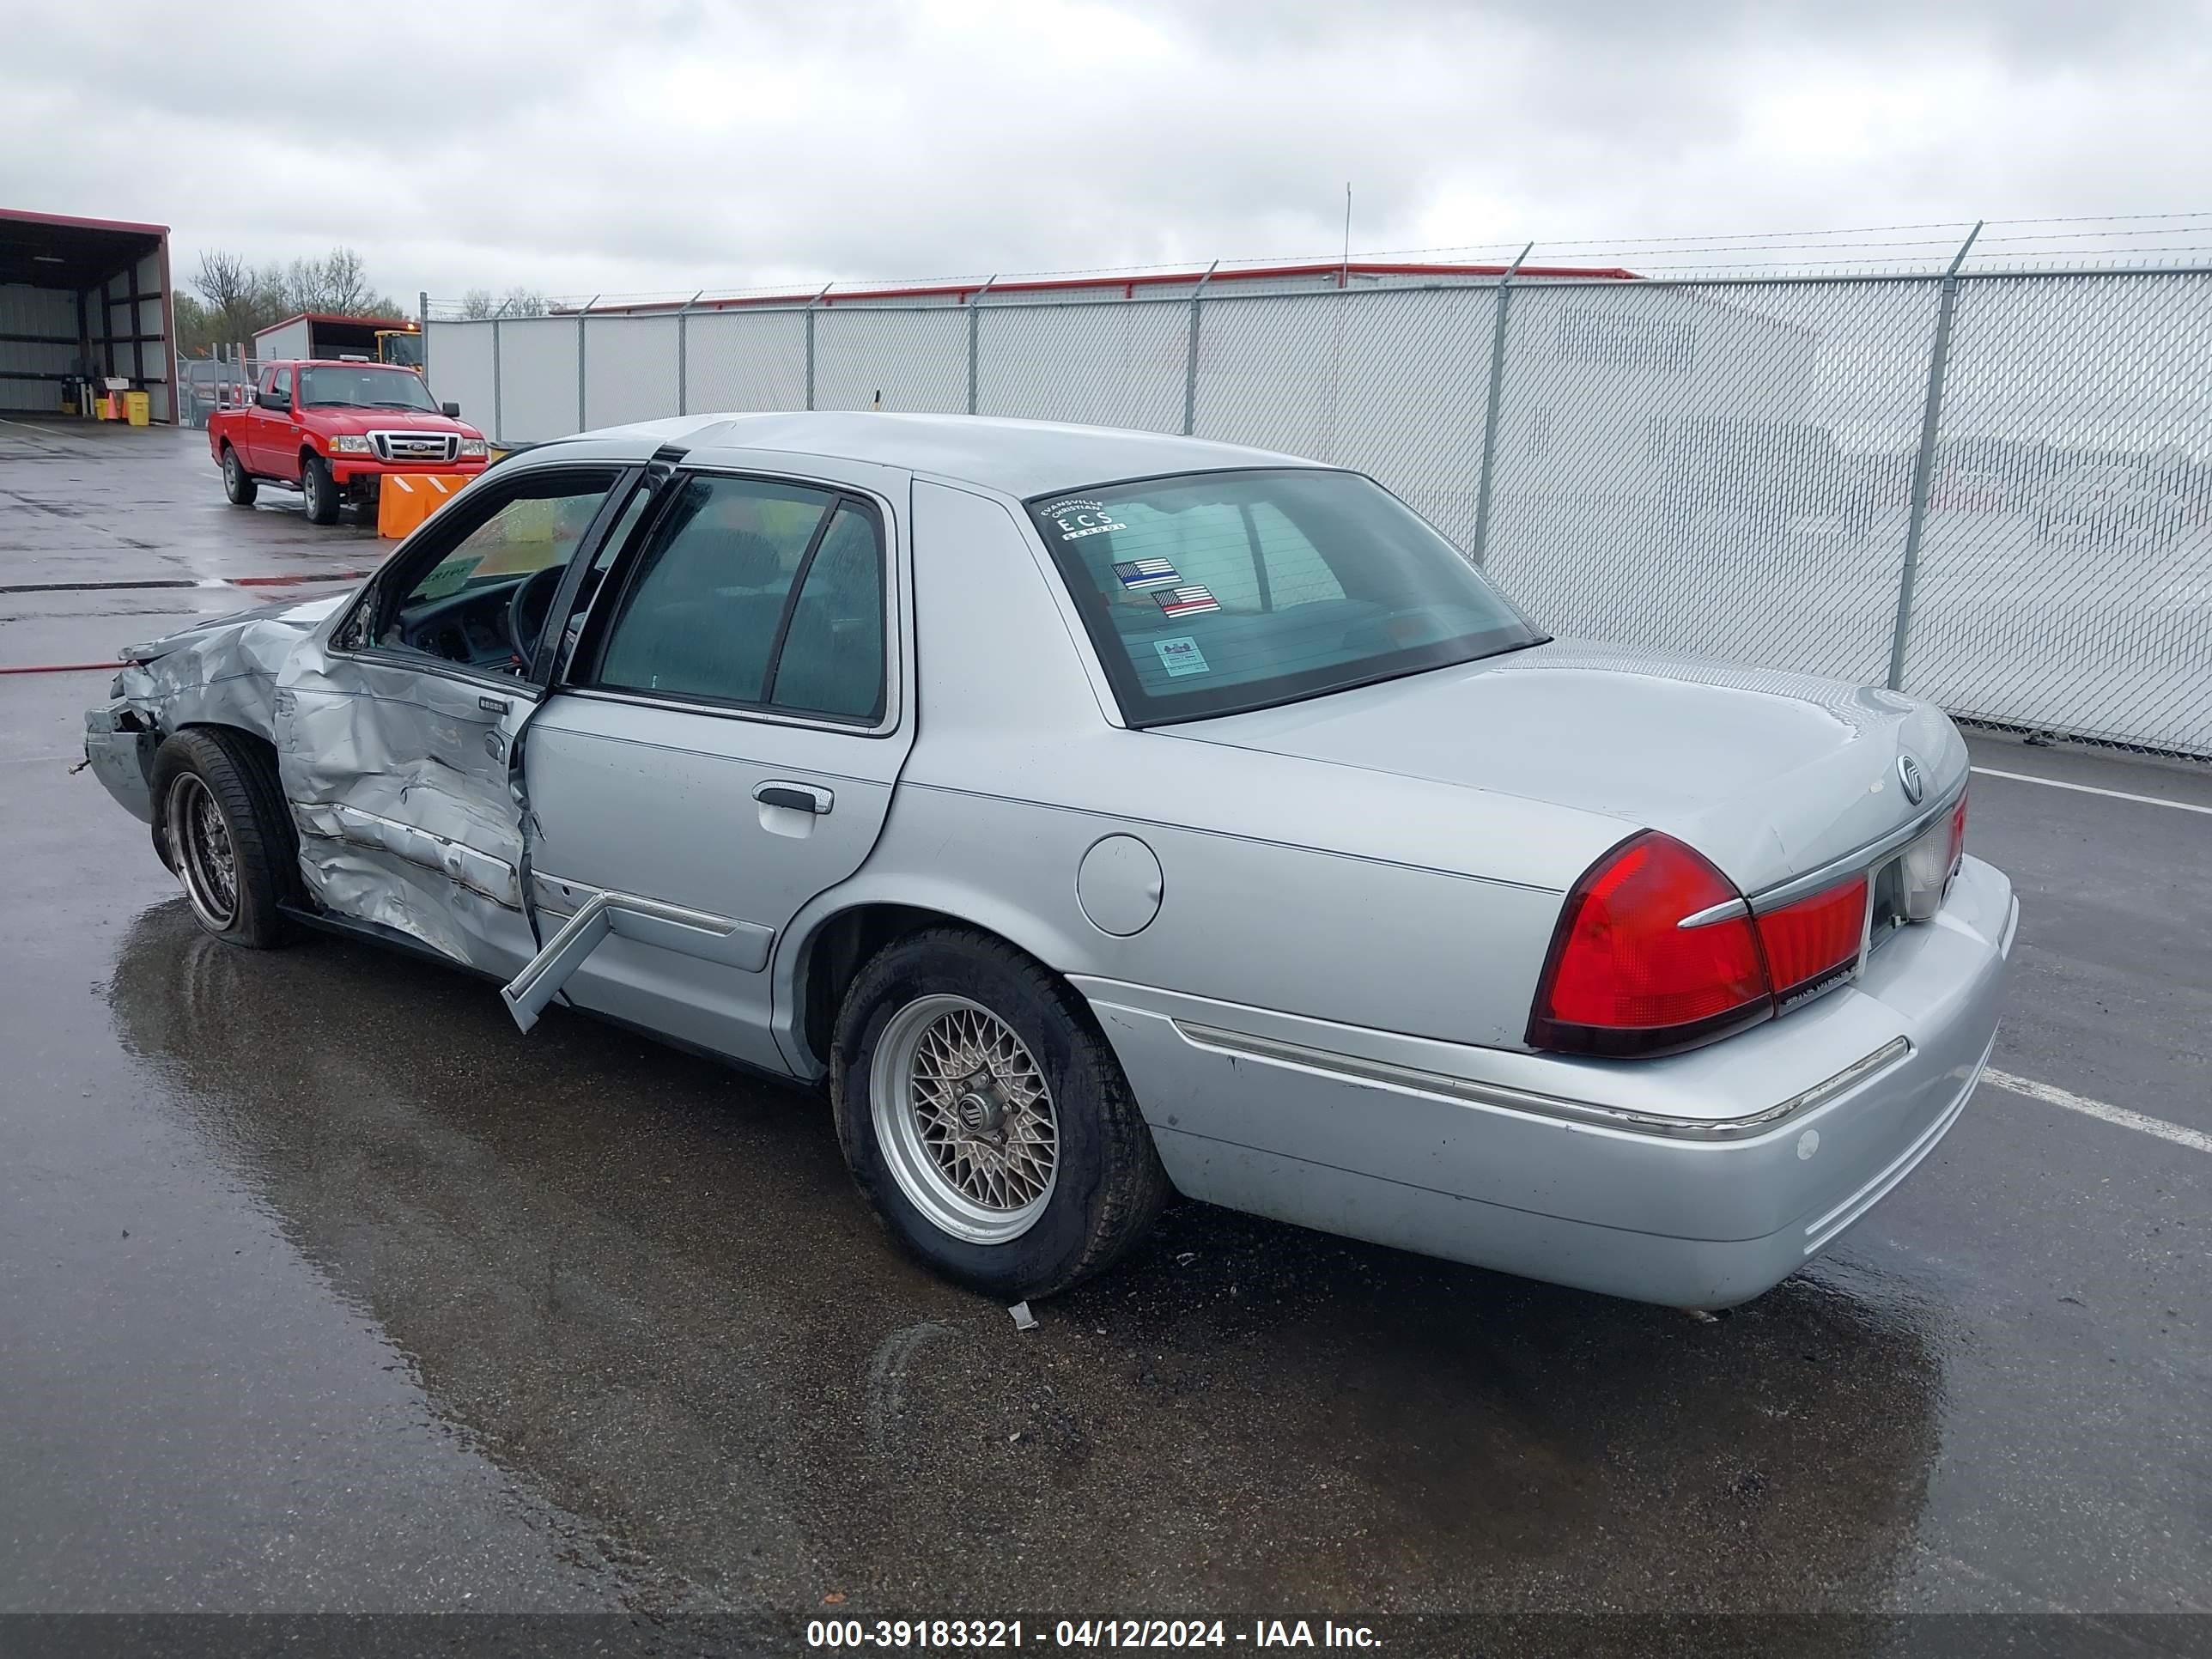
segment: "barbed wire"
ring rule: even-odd
[[[1541,268],[1632,269],[1638,275],[1674,280],[1856,272],[1899,276],[1942,273],[1974,228],[1970,221],[1938,221],[1772,231],[1521,240],[1360,251],[1348,256],[1351,267],[1392,262],[1504,266],[1525,252],[1525,264]],[[2168,212],[1992,219],[1984,223],[1964,269],[1978,276],[2051,267],[2039,250],[2072,266],[2100,270],[2167,268],[2183,260],[2212,264],[2212,209]],[[1348,263],[1341,249],[1312,252],[1103,266],[963,272],[927,276],[839,278],[828,283],[828,297],[916,289],[973,292],[992,286],[1194,276],[1212,264],[1214,283],[1265,270],[1309,267],[1321,272]],[[549,309],[571,315],[586,308],[671,307],[788,299],[801,304],[823,290],[823,279],[813,276],[676,289],[605,290],[544,296]],[[463,317],[469,301],[441,297],[429,302],[433,320]]]

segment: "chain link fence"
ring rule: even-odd
[[[1495,280],[1283,293],[1198,291],[1195,297],[791,305],[428,323],[431,383],[505,442],[532,442],[611,423],[689,413],[811,408],[977,413],[1193,433],[1362,469],[1405,496],[1488,568],[1540,624],[1560,635],[1711,655],[1906,690],[1980,722],[2212,759],[2212,271],[2162,270],[1616,281]]]

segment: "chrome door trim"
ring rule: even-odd
[[[612,911],[611,930],[614,934],[751,973],[764,969],[776,931],[757,922],[704,912],[646,896],[607,890],[535,871],[531,875],[532,901],[538,909],[556,917],[569,917],[604,896]]]
[[[520,885],[514,866],[465,843],[342,802],[290,802],[289,805],[298,827],[304,834],[369,848],[444,875],[509,910],[521,908]]]

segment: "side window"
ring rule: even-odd
[[[882,563],[874,516],[849,501],[839,507],[815,552],[797,599],[774,673],[769,700],[776,708],[874,722],[882,714],[884,680],[884,614]]]
[[[605,638],[594,683],[603,687],[871,720],[881,711],[884,681],[883,592],[880,538],[873,514],[830,490],[760,479],[702,477],[690,480],[656,529]]]
[[[273,370],[270,390],[273,395],[289,404],[292,394],[292,371],[287,368]]]
[[[404,590],[380,604],[377,644],[502,672],[521,673],[564,570],[617,477],[613,469],[563,470],[517,477],[494,503],[471,510],[472,503],[453,510],[469,514],[432,539],[422,556],[430,562],[398,574]]]

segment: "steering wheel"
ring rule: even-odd
[[[507,611],[507,633],[515,657],[526,673],[531,669],[554,594],[566,568],[556,563],[533,573],[514,588]]]

